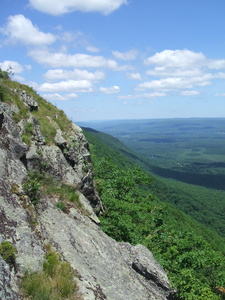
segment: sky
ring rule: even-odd
[[[33,87],[36,92],[64,111],[73,122],[99,120],[210,117],[225,117],[225,0],[79,0],[0,0],[0,69],[5,70],[12,69],[13,73],[12,79]]]

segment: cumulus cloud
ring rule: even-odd
[[[87,45],[86,50],[90,52],[96,53],[100,51],[97,47],[93,46],[88,46]]]
[[[148,70],[146,73],[148,75],[158,77],[195,77],[204,75],[204,74],[203,70],[194,67],[189,69],[190,68],[172,68],[160,67],[156,67],[152,70]]]
[[[127,78],[133,80],[141,80],[142,78],[140,73],[127,73]]]
[[[163,78],[159,80],[145,81],[147,82],[142,83],[137,86],[137,90],[153,89],[169,91],[169,90],[186,89],[190,89],[194,87],[195,86],[206,86],[211,84],[210,80],[213,76],[211,74],[207,74],[201,77],[185,78],[174,77],[168,78]]]
[[[62,81],[55,83],[44,83],[37,87],[40,92],[48,92],[52,93],[57,92],[91,92],[92,90],[92,85],[90,81],[86,80],[76,80],[78,81],[73,80],[70,80],[66,81]]]
[[[157,98],[166,96],[166,93],[154,92],[150,93],[135,94],[131,95],[119,96],[119,99],[125,100],[142,99],[144,98],[155,99]]]
[[[219,73],[215,73],[213,76],[213,78],[221,79],[225,79],[225,73],[223,72],[217,72]]]
[[[98,89],[102,92],[106,94],[115,94],[120,92],[120,90],[119,86],[115,86],[117,85],[110,87],[101,87]]]
[[[113,56],[118,59],[125,60],[133,60],[137,58],[137,51],[135,50],[131,50],[127,52],[112,51]]]
[[[190,90],[192,91],[186,90],[188,91],[182,91],[180,94],[180,95],[185,96],[195,96],[200,94],[200,92],[198,91]]]
[[[99,12],[105,15],[107,15],[120,8],[123,4],[127,4],[127,0],[71,0],[47,0],[49,1],[43,0],[29,0],[30,4],[33,8],[38,10],[42,12],[54,15],[60,15],[76,11],[89,12]]]
[[[208,68],[210,69],[214,69],[216,70],[221,69],[225,69],[225,60],[208,60]]]
[[[206,62],[206,58],[202,53],[198,53],[185,49],[183,50],[165,50],[161,52],[159,52],[150,57],[145,60],[145,64],[148,65],[152,65],[161,66],[165,68],[176,68],[174,67],[183,68],[189,68],[194,65],[195,67],[203,64]]]
[[[77,68],[99,68],[104,67],[109,68],[113,70],[115,70],[119,69],[119,67],[116,61],[109,59],[107,59],[102,56],[96,56],[79,53],[77,54],[69,54],[61,52],[56,52],[52,53],[45,49],[34,49],[29,52],[29,55],[37,62],[45,66],[49,66],[55,68],[63,67],[68,68],[74,67]]]
[[[200,52],[195,52],[185,49],[183,50],[166,50],[157,53],[150,57],[145,60],[145,64],[148,66],[153,66],[155,67],[147,72],[148,75],[157,76],[168,76],[170,73],[170,76],[184,76],[182,77],[191,76],[200,76],[206,70],[214,70],[225,69],[225,59],[208,59],[205,55]]]
[[[56,39],[54,35],[50,33],[44,33],[40,31],[38,27],[33,25],[31,21],[20,14],[21,15],[9,16],[7,22],[7,23],[4,28],[1,29],[2,32],[9,37],[9,40],[14,43],[19,42],[25,45],[48,45],[54,43]]]
[[[183,92],[179,92],[180,95],[188,96],[197,95],[198,91],[187,91],[190,89],[207,86],[212,84],[212,79],[225,79],[225,72],[216,72],[216,70],[225,69],[225,60],[208,59],[203,53],[190,51],[186,49],[183,50],[166,50],[157,53],[149,57],[144,61],[145,65],[151,68],[145,73],[151,77],[149,81],[145,81],[137,86],[135,90],[144,90],[151,89],[159,91],[173,91],[184,90]]]
[[[62,95],[58,93],[49,93],[47,94],[43,94],[42,97],[48,100],[59,101],[66,101],[70,99],[77,98],[78,96],[77,94],[73,93]]]
[[[53,70],[48,70],[46,74],[43,76],[49,81],[57,81],[62,79],[67,80],[65,79],[76,80],[86,80],[99,81],[105,78],[105,73],[101,71],[91,72],[88,71],[84,69],[65,70],[61,69],[51,69]]]
[[[11,67],[11,71],[14,73],[22,73],[23,71],[23,67],[17,62],[15,61],[11,61],[7,60],[0,63],[0,68],[5,71],[9,70]]]

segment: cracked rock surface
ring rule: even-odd
[[[38,103],[24,91],[17,91],[18,97],[29,109],[29,116],[17,124],[13,118],[13,114],[18,112],[19,108],[14,105],[0,102],[0,237],[0,241],[10,241],[17,251],[14,267],[10,266],[0,257],[0,300],[20,300],[19,291],[20,280],[26,270],[33,271],[41,270],[46,251],[45,245],[50,244],[53,250],[59,252],[64,260],[69,263],[77,275],[78,286],[84,300],[100,300],[104,299],[115,300],[160,300],[173,299],[174,294],[170,286],[166,273],[154,258],[151,252],[142,245],[133,246],[127,243],[119,243],[108,236],[101,230],[96,212],[102,211],[102,204],[94,188],[92,167],[88,144],[80,128],[74,124],[70,133],[70,140],[56,125],[56,135],[52,144],[47,144],[40,129],[40,125],[32,114],[33,111],[38,111]],[[77,188],[83,211],[71,206],[65,213],[54,205],[58,200],[53,196],[42,196],[38,205],[34,206],[28,197],[24,196],[22,184],[30,171],[38,171],[44,163],[49,175]],[[33,134],[30,145],[26,145],[21,139],[28,121],[33,125]]]

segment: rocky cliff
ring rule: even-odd
[[[141,245],[133,246],[127,243],[119,243],[109,237],[101,230],[97,215],[103,211],[102,205],[94,187],[93,172],[88,144],[80,128],[67,120],[63,112],[57,109],[36,94],[32,89],[9,81],[7,85],[2,86],[0,96],[0,219],[0,243],[7,241],[16,249],[15,260],[11,263],[0,256],[0,299],[25,299],[21,293],[20,284],[25,272],[36,272],[41,270],[46,254],[46,245],[51,245],[51,249],[61,254],[62,259],[70,264],[76,275],[76,281],[79,289],[80,299],[90,300],[105,299],[114,300],[173,299],[173,292],[170,287],[167,275],[154,258],[150,251]],[[64,191],[64,187],[69,187],[76,197],[70,199]],[[49,186],[55,186],[50,192]]]

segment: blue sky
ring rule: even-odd
[[[225,4],[224,0],[90,0],[0,0],[0,67],[5,70],[12,66],[14,74],[13,79],[31,86],[42,96],[64,111],[72,121],[79,121],[121,119],[169,118],[198,117],[225,117]]]

